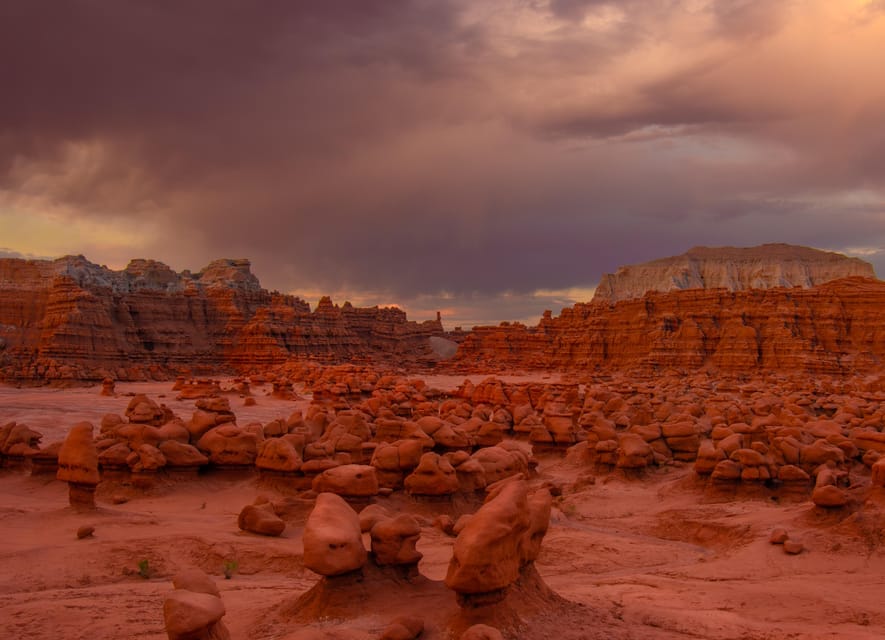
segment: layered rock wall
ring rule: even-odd
[[[398,309],[339,307],[325,298],[314,312],[299,298],[265,290],[251,272],[248,260],[216,260],[198,274],[177,273],[159,262],[135,259],[121,272],[93,264],[81,256],[70,256],[53,261],[0,260],[0,380],[99,380],[103,378],[132,379],[167,376],[180,371],[214,371],[227,368],[242,369],[281,363],[293,356],[308,356],[333,361],[359,356],[390,355],[430,356],[429,337],[443,333],[440,321],[408,322],[404,313]]]
[[[748,373],[763,370],[841,374],[879,369],[885,362],[885,282],[863,278],[847,278],[811,288],[781,288],[732,292],[723,289],[676,291],[668,293],[649,293],[640,299],[626,300],[613,304],[593,302],[564,309],[558,318],[547,313],[535,328],[517,324],[475,328],[460,346],[456,361],[468,367],[579,370],[694,370],[706,368],[735,373]]]

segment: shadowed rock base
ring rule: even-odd
[[[72,508],[79,510],[91,510],[96,508],[95,501],[95,496],[96,486],[70,482],[69,485],[69,503]]]
[[[552,628],[557,628],[557,640],[587,640],[618,639],[630,637],[625,624],[610,615],[564,599],[549,588],[532,565],[525,567],[517,581],[501,592],[499,601],[490,602],[476,596],[468,606],[458,606],[454,593],[441,582],[429,579],[420,574],[412,567],[379,567],[370,560],[361,570],[338,576],[322,578],[315,586],[299,597],[273,606],[260,627],[251,630],[253,634],[269,634],[278,629],[291,629],[293,624],[308,625],[324,620],[340,620],[344,626],[347,620],[364,616],[369,610],[382,619],[392,619],[401,615],[417,615],[425,620],[424,639],[457,638],[473,624],[485,624],[499,629],[507,640],[522,638],[539,638]]]
[[[469,595],[457,594],[456,598],[459,608],[449,620],[447,626],[454,637],[458,637],[470,627],[476,624],[485,624],[499,629],[506,638],[520,638],[530,628],[535,626],[534,618],[538,616],[555,616],[582,615],[592,617],[592,612],[584,606],[566,600],[551,590],[543,580],[532,563],[523,568],[517,581],[505,589],[501,589],[486,593]],[[620,636],[609,634],[605,636],[615,638]],[[592,634],[580,637],[593,638]]]

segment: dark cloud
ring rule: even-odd
[[[611,0],[551,0],[549,7],[552,14],[561,19],[570,20],[582,20],[589,10],[608,5]]]
[[[91,220],[137,239],[137,252],[195,270],[217,256],[249,256],[264,285],[283,290],[373,291],[381,302],[442,303],[455,295],[462,319],[494,319],[492,305],[514,320],[536,290],[586,287],[619,265],[682,252],[693,245],[748,245],[778,241],[867,251],[885,245],[881,202],[885,183],[884,96],[875,81],[883,40],[882,18],[863,11],[864,20],[816,36],[815,24],[828,24],[833,5],[817,0],[807,12],[791,4],[738,0],[709,3],[577,0],[500,3],[422,0],[298,2],[247,2],[34,0],[0,6],[0,84],[9,98],[0,101],[0,209],[26,216],[49,208],[59,220]],[[71,238],[71,253],[104,246],[98,237]],[[125,240],[104,255],[87,256],[100,263],[127,251]]]

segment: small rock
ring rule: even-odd
[[[779,527],[772,530],[769,540],[771,544],[783,544],[787,541],[789,537],[788,532],[783,528]]]
[[[503,636],[498,629],[482,624],[477,624],[468,628],[461,636],[460,640],[503,640]]]
[[[392,621],[384,630],[378,640],[414,640],[419,637],[424,631],[424,622],[422,618],[411,616],[401,616]]]
[[[92,537],[96,527],[89,525],[85,525],[80,527],[79,527],[76,534],[78,539],[83,539],[88,537]]]
[[[804,549],[804,545],[800,542],[793,540],[787,540],[783,542],[783,548],[786,554],[795,555],[802,553]]]
[[[455,536],[454,526],[455,528],[455,523],[451,516],[444,514],[440,514],[433,521],[433,526],[449,536]]]
[[[268,536],[279,536],[285,529],[286,523],[275,514],[270,504],[266,502],[250,505],[246,505],[241,511],[238,517],[238,525],[241,530]]]

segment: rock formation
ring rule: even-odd
[[[177,574],[173,579],[174,590],[167,595],[164,602],[163,611],[166,632],[170,640],[230,640],[230,634],[222,620],[226,610],[214,581],[201,571],[192,569]]]
[[[840,375],[878,369],[885,361],[885,282],[864,278],[847,278],[808,288],[780,288],[731,292],[724,289],[690,290],[647,294],[641,298],[614,303],[579,303],[554,317],[548,311],[535,328],[517,323],[475,328],[460,346],[455,360],[465,369],[557,369],[589,372],[621,370],[717,370],[724,373],[803,372]]]
[[[69,483],[69,502],[72,507],[90,509],[95,507],[94,495],[96,487],[100,481],[98,453],[93,438],[93,425],[87,422],[81,422],[72,427],[59,451],[57,479]]]
[[[446,585],[458,594],[460,604],[467,606],[493,603],[504,598],[508,587],[519,579],[522,571],[537,558],[542,540],[547,530],[551,507],[551,496],[545,489],[530,495],[526,482],[518,476],[501,481],[491,489],[485,503],[469,520],[457,536],[445,581]]]
[[[367,551],[363,545],[358,514],[339,496],[331,493],[320,493],[317,498],[315,506],[308,519],[303,533],[304,557],[304,566],[323,576],[335,576],[358,570],[364,565],[367,559]]]
[[[14,381],[75,380],[139,380],[170,377],[182,372],[245,369],[283,363],[291,356],[307,356],[336,361],[356,356],[436,359],[428,338],[443,334],[440,321],[408,322],[404,312],[396,308],[357,308],[347,303],[340,307],[325,297],[312,313],[304,300],[263,289],[251,271],[249,260],[217,260],[198,273],[176,273],[164,264],[150,260],[134,260],[121,272],[95,265],[82,256],[69,256],[52,261],[0,259],[0,380]]]
[[[809,288],[834,280],[853,276],[876,278],[871,265],[859,259],[806,247],[781,244],[768,244],[760,246],[744,248],[726,247],[695,247],[681,255],[660,259],[645,263],[620,267],[615,274],[603,274],[592,301],[611,303],[619,301],[640,298],[649,291],[663,292],[691,289],[725,289],[729,291],[783,287]]]

